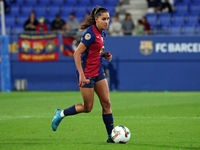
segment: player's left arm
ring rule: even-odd
[[[112,54],[111,56],[110,52],[102,52],[102,57],[103,57],[108,60],[109,63],[112,59]]]

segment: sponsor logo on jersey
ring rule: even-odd
[[[88,32],[85,36],[86,41],[87,40],[91,39],[91,36]]]

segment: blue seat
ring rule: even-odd
[[[172,24],[175,25],[181,25],[185,24],[185,15],[181,15],[177,14],[178,15],[174,14],[173,16],[173,20]]]
[[[13,27],[13,32],[16,33],[20,33],[24,32],[24,30],[23,26],[17,26]]]
[[[83,6],[89,6],[91,4],[91,0],[79,0],[79,1],[78,5]]]
[[[183,28],[183,34],[189,35],[193,35],[196,34],[196,26],[194,25],[184,25]]]
[[[52,14],[57,15],[55,14],[60,14],[61,12],[60,6],[54,6],[50,5],[48,8],[48,14]]]
[[[199,23],[199,16],[197,15],[187,15],[186,18],[187,18],[187,22],[185,22],[189,25],[198,25]]]
[[[118,0],[106,0],[106,3],[105,4],[109,6],[116,6],[118,4]]]
[[[53,5],[57,5],[61,6],[65,4],[67,2],[64,0],[53,0],[52,3],[53,1]]]
[[[18,15],[17,22],[18,27],[19,26],[23,26],[26,21],[28,18],[29,17],[19,16]]]
[[[192,0],[194,4],[200,4],[200,1],[198,0]]]
[[[45,18],[45,22],[48,24],[50,24],[54,21],[52,20],[55,20],[55,16],[47,16],[49,17]]]
[[[190,13],[193,14],[200,14],[200,4],[191,4],[190,7]]]
[[[39,0],[39,5],[43,6],[47,6],[47,5],[51,4],[51,0]]]
[[[62,15],[68,16],[69,14],[74,12],[74,8],[70,6],[66,6],[66,5],[62,7]]]
[[[78,2],[77,0],[67,0],[67,6],[75,6],[79,3]]]
[[[25,0],[16,0],[16,4],[21,5],[25,4]]]
[[[14,6],[10,7],[10,14],[17,15],[20,13],[20,6],[16,5],[17,6],[13,5]]]
[[[38,3],[38,1],[36,0],[25,0],[25,4],[28,5],[37,5]]]
[[[78,6],[77,8],[76,6],[75,17],[84,17],[87,12],[87,7],[85,6]]]
[[[182,0],[182,2],[186,4],[190,4],[191,2],[191,0]]]
[[[177,4],[176,7],[176,13],[179,14],[184,14],[184,15],[188,13],[188,4],[184,4],[180,3],[182,4]]]
[[[159,25],[157,23],[158,19],[157,18],[157,14],[146,14],[146,17],[148,21],[150,24],[150,25],[154,26]]]
[[[12,26],[5,26],[5,28],[6,34],[10,34],[11,32]],[[0,25],[0,34],[2,34],[2,27]]]
[[[159,14],[159,24],[163,26],[163,25],[166,26],[171,24],[171,14]]]
[[[93,6],[97,5],[102,6],[106,4],[104,0],[92,0],[92,5],[95,5]]]
[[[46,6],[39,6],[35,7],[35,13],[37,17],[44,16],[46,16],[47,15]]]
[[[115,14],[115,7],[113,6],[107,6],[105,7],[109,12],[111,17],[112,16]]]
[[[33,6],[29,5],[27,6],[25,6],[21,7],[21,12],[22,14],[26,14],[26,15],[31,13],[32,11],[33,13]]]
[[[16,24],[16,20],[15,16],[11,16],[9,17],[5,17],[5,25],[8,26],[12,26]]]
[[[200,25],[198,25],[197,28],[197,34],[199,34],[200,36]]]
[[[178,25],[177,26],[171,25],[169,27],[169,33],[173,35],[181,35],[182,33],[182,26]]]

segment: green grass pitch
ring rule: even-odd
[[[51,128],[51,122],[53,118],[54,112],[57,108],[63,109],[77,103],[82,102],[82,98],[80,92],[14,92],[10,93],[0,93],[0,149],[5,149],[12,150],[16,149],[21,150],[117,150],[187,150],[200,150],[200,92],[110,92],[110,96],[111,100],[115,126],[120,125],[125,125],[131,130],[131,140],[126,144],[120,144],[106,143],[106,130],[102,120],[101,109],[97,96],[95,96],[95,100],[94,107],[91,113],[84,114],[80,114],[73,116],[69,116],[63,119],[57,131],[53,132]]]

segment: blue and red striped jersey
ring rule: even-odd
[[[81,60],[82,66],[84,73],[85,77],[89,78],[90,77],[95,77],[104,72],[102,60],[102,52],[104,49],[104,38],[106,35],[105,31],[100,32],[96,26],[97,25],[92,25],[86,29],[82,37],[81,42],[87,47],[83,54],[82,53]],[[78,70],[77,73],[78,75]]]

